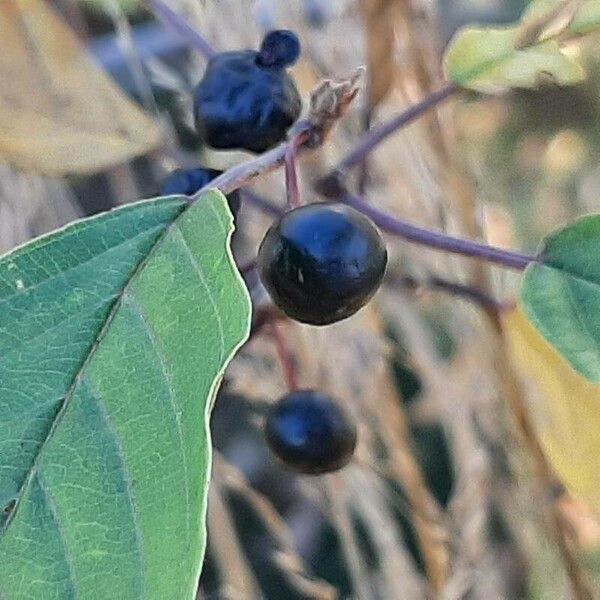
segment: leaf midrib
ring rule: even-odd
[[[17,513],[22,499],[26,491],[29,487],[32,479],[36,473],[40,459],[46,447],[63,418],[72,397],[81,379],[84,372],[109,329],[123,301],[124,296],[133,282],[144,268],[173,225],[185,212],[190,204],[184,204],[181,209],[169,223],[163,226],[163,232],[159,235],[143,258],[138,263],[135,269],[118,294],[107,317],[81,365],[73,377],[73,381],[65,393],[62,404],[53,421],[44,440],[40,445],[17,496],[13,509],[0,530],[0,539],[6,533]]]

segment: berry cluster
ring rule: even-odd
[[[310,325],[328,325],[352,316],[372,298],[382,281],[387,263],[387,251],[379,233],[371,221],[355,209],[337,203],[313,203],[287,212],[269,229],[259,248],[257,266],[259,276],[275,305],[291,318]],[[289,128],[298,119],[301,109],[300,96],[286,68],[296,62],[300,53],[300,44],[295,34],[285,29],[267,33],[258,51],[249,50],[219,53],[210,60],[203,78],[196,88],[194,102],[196,128],[204,143],[216,149],[243,149],[255,152],[263,152],[285,139]],[[316,474],[337,470],[347,464],[352,457],[357,441],[356,426],[342,407],[325,394],[311,390],[291,391],[273,406],[266,421],[265,434],[269,447],[284,464],[301,473]],[[196,168],[172,172],[163,182],[161,193],[192,195],[222,173],[214,169]],[[234,216],[240,205],[239,194],[235,192],[227,197]]]

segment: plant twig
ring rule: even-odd
[[[436,276],[431,276],[421,280],[409,275],[404,275],[400,277],[392,279],[392,283],[408,289],[418,290],[420,288],[442,291],[457,297],[461,297],[478,305],[486,310],[490,310],[497,313],[503,308],[503,304],[483,290],[470,285],[452,281]]]
[[[296,208],[301,204],[297,172],[297,149],[300,144],[308,139],[306,130],[293,136],[288,143],[284,159],[285,167],[285,174],[287,199],[289,208]]]
[[[318,183],[318,189],[327,195],[337,195],[339,190],[336,184],[341,182],[351,168],[362,163],[367,155],[371,152],[388,137],[403,127],[407,125],[456,92],[459,88],[449,83],[440,89],[431,93],[419,102],[411,106],[393,118],[378,127],[371,129],[364,134],[345,157],[341,160],[333,170]]]
[[[193,28],[187,23],[183,17],[171,9],[164,0],[148,0],[153,11],[162,21],[188,40],[189,43],[203,54],[207,60],[213,58],[217,53],[213,47]]]
[[[355,208],[372,219],[382,230],[411,242],[447,252],[481,259],[515,269],[523,270],[531,263],[537,260],[535,256],[528,255],[487,245],[481,242],[455,237],[444,233],[432,231],[422,227],[416,226],[394,217],[374,207],[362,199],[347,192],[339,200]]]

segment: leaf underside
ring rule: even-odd
[[[540,253],[541,261],[530,265],[525,272],[520,293],[520,299],[525,313],[531,322],[552,345],[561,353],[574,369],[592,382],[600,383],[600,215],[589,215],[578,220],[548,237],[545,241]]]
[[[223,195],[211,190],[187,210],[183,198],[171,197],[142,202],[77,223],[25,246],[0,259],[0,565],[0,597],[4,600],[27,598],[137,598],[178,599],[193,598],[205,545],[205,506],[211,454],[207,415],[225,365],[249,331],[249,299],[228,249],[233,223]]]

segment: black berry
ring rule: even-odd
[[[194,106],[196,129],[206,144],[218,149],[244,149],[258,153],[263,152],[284,140],[288,129],[299,117],[301,110],[301,100],[295,84],[284,68],[296,59],[298,53],[289,32],[271,32],[264,40],[264,54],[250,50],[220,53],[209,61],[205,74],[195,91]]]
[[[289,468],[304,474],[319,474],[338,470],[349,462],[354,452],[357,441],[356,426],[348,413],[328,396],[313,390],[300,390],[288,394],[279,400],[270,410],[266,420],[265,431],[266,440],[273,453]]]
[[[160,191],[160,195],[182,195],[191,196],[218,176],[223,172],[219,170],[199,167],[191,169],[178,169],[169,174],[163,181]],[[234,216],[236,215],[239,210],[241,203],[241,198],[237,190],[227,196],[229,206]]]
[[[294,64],[299,58],[301,49],[298,37],[292,31],[286,30],[276,30],[267,34],[262,41],[257,58],[259,65],[263,67],[278,68],[283,68]]]
[[[271,226],[261,244],[258,255],[258,269],[261,280],[275,304],[293,319],[313,325],[326,325],[349,317],[365,305],[377,290],[383,278],[387,261],[387,251],[378,231],[368,218],[354,209],[345,205],[328,203],[317,203],[300,207],[287,213]]]

